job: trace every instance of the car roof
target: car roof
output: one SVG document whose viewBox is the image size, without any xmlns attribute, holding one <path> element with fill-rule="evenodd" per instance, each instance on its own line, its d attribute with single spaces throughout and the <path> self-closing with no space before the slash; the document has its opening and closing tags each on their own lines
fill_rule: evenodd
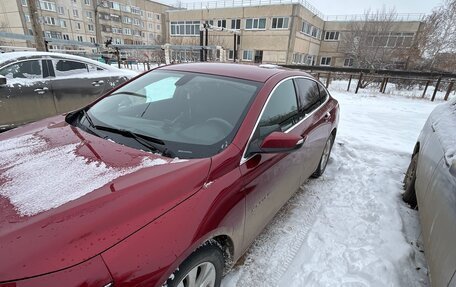
<svg viewBox="0 0 456 287">
<path fill-rule="evenodd" d="M 254 81 L 261 82 L 265 82 L 271 77 L 277 74 L 286 72 L 287 70 L 278 67 L 268 66 L 261 67 L 261 66 L 241 64 L 227 63 L 188 63 L 184 64 L 176 64 L 164 66 L 158 69 L 164 70 L 168 70 L 190 72 L 203 73 L 222 76 L 237 78 Z"/>
<path fill-rule="evenodd" d="M 117 70 L 115 68 L 103 63 L 84 57 L 69 54 L 49 52 L 27 51 L 21 52 L 8 52 L 0 54 L 0 65 L 6 64 L 12 62 L 19 60 L 22 60 L 30 58 L 41 58 L 45 56 L 52 57 L 56 57 L 69 59 L 74 60 L 84 61 L 84 62 L 100 66 L 108 70 Z"/>
</svg>

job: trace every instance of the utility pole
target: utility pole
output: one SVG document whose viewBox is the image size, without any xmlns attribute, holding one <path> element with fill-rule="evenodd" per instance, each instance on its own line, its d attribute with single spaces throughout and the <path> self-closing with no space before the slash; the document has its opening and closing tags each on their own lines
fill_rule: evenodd
<svg viewBox="0 0 456 287">
<path fill-rule="evenodd" d="M 102 0 L 99 4 L 98 1 L 99 0 L 92 0 L 94 10 L 95 24 L 96 39 L 97 49 L 99 50 L 102 44 L 101 33 L 101 27 L 99 21 L 99 7 L 103 5 L 103 1 Z"/>
<path fill-rule="evenodd" d="M 34 35 L 36 47 L 37 52 L 38 51 L 47 51 L 44 37 L 40 22 L 39 21 L 39 17 L 37 8 L 35 0 L 27 0 L 27 4 L 29 8 L 30 17 L 32 25 L 32 30 Z"/>
</svg>

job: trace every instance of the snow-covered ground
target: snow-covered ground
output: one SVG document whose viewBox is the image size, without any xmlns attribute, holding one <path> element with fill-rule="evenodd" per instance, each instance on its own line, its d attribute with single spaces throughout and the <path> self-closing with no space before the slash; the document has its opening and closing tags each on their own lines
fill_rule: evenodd
<svg viewBox="0 0 456 287">
<path fill-rule="evenodd" d="M 401 198 L 402 179 L 408 165 L 415 142 L 431 110 L 438 104 L 426 100 L 361 92 L 357 95 L 335 90 L 331 94 L 340 101 L 341 115 L 338 134 L 326 172 L 321 178 L 309 180 L 279 213 L 244 256 L 221 282 L 224 287 L 249 286 L 428 286 L 427 268 L 420 240 L 420 230 L 417 212 L 406 207 Z"/>
</svg>

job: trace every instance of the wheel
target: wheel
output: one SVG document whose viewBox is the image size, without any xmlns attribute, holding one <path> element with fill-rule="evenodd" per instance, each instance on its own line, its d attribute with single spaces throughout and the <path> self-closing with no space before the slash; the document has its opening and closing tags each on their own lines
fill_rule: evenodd
<svg viewBox="0 0 456 287">
<path fill-rule="evenodd" d="M 405 191 L 402 195 L 403 200 L 410 205 L 411 208 L 416 208 L 417 206 L 417 201 L 415 188 L 416 176 L 416 170 L 418 162 L 418 153 L 414 154 L 411 161 L 404 178 L 403 183 L 404 183 L 403 187 Z"/>
<path fill-rule="evenodd" d="M 185 260 L 168 280 L 165 286 L 172 287 L 220 287 L 224 264 L 224 260 L 223 253 L 217 245 L 213 244 L 206 244 L 198 249 Z"/>
<path fill-rule="evenodd" d="M 334 136 L 335 135 L 331 134 L 326 143 L 318 166 L 314 173 L 312 175 L 313 178 L 317 178 L 321 176 L 324 172 L 326 168 L 331 152 L 334 141 Z"/>
</svg>

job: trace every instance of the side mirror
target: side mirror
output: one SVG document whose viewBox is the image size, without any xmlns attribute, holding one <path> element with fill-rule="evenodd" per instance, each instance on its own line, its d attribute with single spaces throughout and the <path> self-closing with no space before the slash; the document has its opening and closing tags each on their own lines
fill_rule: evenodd
<svg viewBox="0 0 456 287">
<path fill-rule="evenodd" d="M 253 141 L 250 150 L 249 148 L 250 153 L 285 153 L 294 151 L 302 147 L 304 140 L 302 137 L 296 135 L 280 132 L 273 132 L 265 137 L 261 144 L 258 144 L 258 141 Z"/>
<path fill-rule="evenodd" d="M 449 169 L 450 174 L 454 177 L 456 177 L 456 159 L 454 159 Z"/>
<path fill-rule="evenodd" d="M 0 75 L 0 86 L 6 85 L 7 83 L 7 78 L 2 75 Z"/>
</svg>

